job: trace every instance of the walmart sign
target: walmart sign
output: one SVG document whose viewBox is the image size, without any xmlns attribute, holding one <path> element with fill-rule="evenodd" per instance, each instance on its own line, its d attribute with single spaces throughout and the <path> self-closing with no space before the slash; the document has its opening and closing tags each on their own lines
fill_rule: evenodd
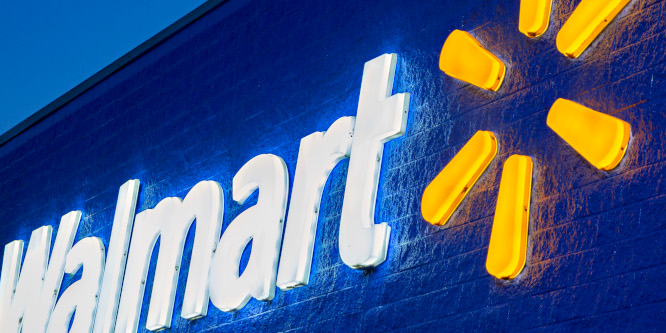
<svg viewBox="0 0 666 333">
<path fill-rule="evenodd" d="M 252 158 L 233 176 L 233 201 L 242 204 L 254 192 L 259 191 L 258 202 L 235 218 L 220 237 L 223 218 L 224 196 L 220 185 L 213 181 L 203 181 L 195 185 L 183 199 L 175 197 L 165 198 L 153 208 L 135 214 L 139 180 L 129 180 L 120 187 L 108 251 L 98 237 L 87 237 L 73 244 L 81 217 L 81 211 L 69 212 L 62 217 L 51 251 L 52 226 L 43 226 L 33 231 L 26 251 L 22 239 L 5 245 L 0 282 L 0 323 L 2 332 L 67 332 L 71 323 L 73 332 L 134 332 L 138 330 L 149 265 L 156 259 L 156 271 L 148 309 L 147 329 L 152 330 L 170 328 L 185 241 L 189 230 L 195 224 L 194 242 L 182 307 L 181 317 L 191 320 L 206 316 L 210 299 L 214 306 L 224 311 L 239 311 L 252 297 L 264 301 L 273 299 L 276 286 L 285 290 L 307 285 L 310 274 L 318 214 L 323 189 L 331 171 L 342 159 L 350 158 L 339 231 L 340 255 L 345 264 L 354 269 L 374 267 L 385 261 L 390 231 L 386 223 L 375 223 L 374 214 L 384 143 L 405 133 L 410 95 L 406 93 L 392 95 L 396 54 L 386 54 L 365 63 L 357 115 L 338 119 L 324 132 L 312 133 L 301 140 L 288 215 L 286 211 L 289 188 L 288 172 L 284 161 L 276 155 L 264 154 Z M 76 274 L 80 269 L 83 275 L 59 296 L 64 274 Z M 248 264 L 243 273 L 239 273 L 241 255 L 251 239 L 253 244 Z M 160 241 L 158 258 L 150 258 L 159 237 Z"/>
</svg>

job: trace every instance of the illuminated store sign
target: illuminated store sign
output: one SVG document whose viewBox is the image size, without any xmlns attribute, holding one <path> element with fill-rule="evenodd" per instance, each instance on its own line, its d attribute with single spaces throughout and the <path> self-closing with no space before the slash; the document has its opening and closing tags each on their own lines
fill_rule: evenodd
<svg viewBox="0 0 666 333">
<path fill-rule="evenodd" d="M 288 173 L 284 161 L 278 156 L 265 154 L 253 157 L 233 177 L 233 200 L 241 205 L 254 192 L 259 191 L 257 203 L 236 217 L 221 236 L 224 196 L 220 185 L 213 181 L 203 181 L 195 185 L 183 199 L 173 197 L 165 198 L 153 208 L 135 214 L 139 180 L 130 180 L 120 187 L 106 261 L 104 245 L 98 237 L 87 237 L 73 244 L 81 216 L 79 211 L 71 212 L 62 217 L 51 254 L 52 226 L 44 226 L 33 231 L 23 260 L 24 241 L 17 240 L 5 246 L 0 283 L 0 324 L 3 332 L 66 332 L 76 310 L 71 329 L 77 332 L 137 332 L 151 256 L 159 237 L 160 243 L 146 326 L 151 331 L 170 327 L 185 241 L 189 230 L 196 220 L 194 242 L 181 313 L 182 318 L 194 319 L 206 316 L 209 302 L 224 311 L 234 311 L 242 308 L 252 297 L 264 301 L 274 298 L 276 283 L 283 291 L 308 284 L 322 191 L 332 169 L 343 159 L 350 158 L 339 232 L 340 256 L 350 268 L 361 269 L 377 266 L 386 259 L 390 228 L 386 223 L 375 224 L 374 214 L 384 143 L 405 133 L 409 99 L 408 93 L 392 95 L 396 58 L 396 54 L 386 54 L 365 63 L 357 113 L 356 117 L 343 117 L 334 122 L 326 132 L 316 132 L 302 139 L 298 158 L 284 246 L 282 242 L 289 188 Z M 56 303 L 64 273 L 73 274 L 82 269 L 82 278 L 67 288 Z M 251 239 L 253 244 L 247 268 L 239 275 L 241 255 Z"/>
<path fill-rule="evenodd" d="M 339 230 L 339 250 L 342 261 L 353 269 L 375 268 L 386 260 L 391 229 L 387 223 L 374 220 L 385 143 L 406 133 L 409 93 L 392 94 L 397 55 L 386 54 L 367 62 L 364 68 L 356 117 L 337 118 L 325 131 L 313 133 L 301 138 L 291 194 L 287 166 L 281 157 L 271 154 L 261 154 L 247 161 L 232 178 L 232 200 L 241 205 L 257 191 L 257 203 L 239 214 L 222 233 L 225 200 L 222 188 L 217 182 L 208 180 L 197 183 L 184 198 L 166 197 L 153 208 L 136 213 L 139 180 L 129 180 L 120 187 L 108 247 L 98 237 L 86 237 L 74 244 L 81 216 L 80 210 L 63 215 L 52 247 L 53 226 L 44 226 L 32 231 L 26 251 L 22 239 L 5 245 L 0 282 L 0 332 L 65 332 L 70 329 L 76 332 L 133 332 L 138 331 L 150 264 L 156 265 L 152 290 L 147 308 L 146 329 L 161 330 L 171 326 L 186 238 L 194 224 L 194 239 L 180 317 L 191 320 L 207 316 L 210 301 L 218 309 L 229 312 L 241 309 L 253 298 L 262 301 L 274 299 L 276 288 L 286 291 L 309 284 L 323 189 L 332 171 L 339 162 L 349 159 Z M 500 153 L 503 163 L 486 262 L 486 272 L 499 279 L 515 279 L 525 267 L 533 180 L 538 165 L 530 156 Z M 558 99 L 551 106 L 545 124 L 591 165 L 600 170 L 609 171 L 617 167 L 627 152 L 631 135 L 630 123 L 565 99 Z M 422 192 L 420 205 L 423 220 L 441 227 L 446 224 L 497 156 L 499 148 L 497 133 L 481 129 L 472 136 Z M 504 62 L 470 33 L 454 29 L 445 40 L 439 58 L 439 68 L 447 75 L 493 93 L 501 88 L 511 63 Z M 596 1 L 582 0 L 557 34 L 557 49 L 570 59 L 579 56 L 630 0 Z M 522 0 L 518 31 L 531 38 L 542 35 L 548 29 L 552 0 Z M 60 293 L 64 275 L 80 272 L 82 277 Z M 241 257 L 251 240 L 252 244 L 246 269 L 240 274 Z M 158 238 L 160 243 L 157 258 L 152 257 Z"/>
<path fill-rule="evenodd" d="M 514 279 L 525 267 L 533 166 L 531 156 L 511 155 L 505 162 L 500 185 L 486 264 L 487 272 L 499 279 Z M 606 171 L 614 169 L 625 155 L 631 135 L 630 125 L 626 122 L 565 99 L 558 99 L 552 106 L 547 118 L 547 125 L 596 168 Z M 433 225 L 444 225 L 497 154 L 497 140 L 492 132 L 478 131 L 430 183 L 422 195 L 421 212 L 424 219 Z M 493 92 L 499 90 L 504 80 L 506 69 L 504 63 L 466 31 L 454 30 L 445 41 L 440 54 L 439 68 L 449 76 Z M 556 44 L 559 51 L 570 58 L 578 57 L 630 0 L 597 1 L 593 0 L 582 0 L 558 33 Z M 519 30 L 529 37 L 537 37 L 548 29 L 552 0 L 521 0 Z"/>
</svg>

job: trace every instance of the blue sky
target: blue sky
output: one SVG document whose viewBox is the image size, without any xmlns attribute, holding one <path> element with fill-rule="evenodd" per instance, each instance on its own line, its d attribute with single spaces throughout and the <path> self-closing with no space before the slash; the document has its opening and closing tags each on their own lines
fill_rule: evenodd
<svg viewBox="0 0 666 333">
<path fill-rule="evenodd" d="M 61 0 L 57 1 L 30 1 L 0 0 L 0 91 L 0 134 L 4 133 L 20 122 L 63 94 L 191 11 L 206 1 L 200 0 L 183 1 L 163 0 L 159 1 L 153 0 L 131 1 L 124 0 L 104 1 Z"/>
</svg>

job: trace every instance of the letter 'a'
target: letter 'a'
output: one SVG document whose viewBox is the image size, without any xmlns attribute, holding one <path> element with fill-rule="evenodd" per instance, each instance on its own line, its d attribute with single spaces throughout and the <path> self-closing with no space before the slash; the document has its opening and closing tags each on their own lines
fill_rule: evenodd
<svg viewBox="0 0 666 333">
<path fill-rule="evenodd" d="M 262 154 L 251 159 L 238 171 L 233 180 L 233 199 L 241 205 L 255 191 L 259 191 L 257 203 L 240 214 L 230 223 L 220 239 L 210 271 L 210 299 L 215 306 L 224 311 L 232 311 L 239 310 L 253 297 L 261 301 L 270 300 L 274 297 L 276 279 L 288 193 L 289 180 L 286 165 L 280 157 L 269 154 Z M 249 259 L 245 270 L 239 275 L 240 261 L 244 250 L 251 239 L 253 243 Z"/>
</svg>

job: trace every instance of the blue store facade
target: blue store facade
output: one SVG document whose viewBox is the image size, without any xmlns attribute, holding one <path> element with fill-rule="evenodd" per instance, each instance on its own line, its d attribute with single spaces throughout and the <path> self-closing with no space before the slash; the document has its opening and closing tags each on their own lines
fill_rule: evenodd
<svg viewBox="0 0 666 333">
<path fill-rule="evenodd" d="M 292 189 L 301 139 L 315 132 L 327 130 L 338 118 L 357 115 L 365 63 L 387 53 L 397 56 L 392 94 L 409 93 L 405 133 L 385 143 L 374 212 L 376 223 L 386 222 L 391 229 L 386 260 L 372 269 L 352 269 L 341 260 L 339 244 L 340 217 L 344 199 L 349 159 L 343 159 L 332 171 L 323 189 L 309 284 L 288 291 L 276 288 L 272 301 L 251 300 L 239 310 L 227 313 L 210 304 L 207 315 L 191 321 L 180 317 L 193 248 L 196 223 L 186 238 L 170 327 L 172 332 L 304 331 L 487 331 L 658 330 L 666 321 L 666 253 L 661 248 L 666 242 L 666 180 L 666 1 L 632 0 L 578 59 L 566 58 L 556 48 L 557 32 L 581 1 L 553 0 L 549 29 L 540 38 L 529 38 L 518 31 L 520 1 L 479 0 L 463 1 L 258 1 L 231 0 L 208 4 L 50 105 L 4 137 L 0 147 L 1 245 L 22 239 L 27 249 L 32 230 L 50 224 L 55 241 L 61 216 L 76 210 L 83 214 L 73 242 L 97 236 L 108 249 L 120 186 L 132 179 L 140 180 L 136 213 L 151 209 L 167 197 L 184 198 L 199 181 L 218 181 L 225 196 L 222 233 L 237 216 L 257 202 L 256 192 L 242 206 L 232 200 L 233 178 L 246 162 L 261 154 L 274 154 L 285 161 Z M 534 163 L 526 267 L 514 280 L 495 279 L 485 269 L 503 163 L 512 153 L 530 156 Z M 549 110 L 557 98 L 566 98 L 631 124 L 631 140 L 623 161 L 610 172 L 594 168 L 545 124 Z M 444 227 L 425 222 L 420 209 L 424 189 L 478 130 L 492 131 L 498 140 L 498 154 Z M 456 29 L 467 31 L 508 66 L 505 81 L 497 92 L 489 92 L 449 77 L 437 67 L 446 36 Z M 149 266 L 138 331 L 145 331 L 160 239 Z M 64 275 L 60 296 L 83 274 Z M 246 265 L 252 249 L 248 246 L 240 263 Z"/>
</svg>

